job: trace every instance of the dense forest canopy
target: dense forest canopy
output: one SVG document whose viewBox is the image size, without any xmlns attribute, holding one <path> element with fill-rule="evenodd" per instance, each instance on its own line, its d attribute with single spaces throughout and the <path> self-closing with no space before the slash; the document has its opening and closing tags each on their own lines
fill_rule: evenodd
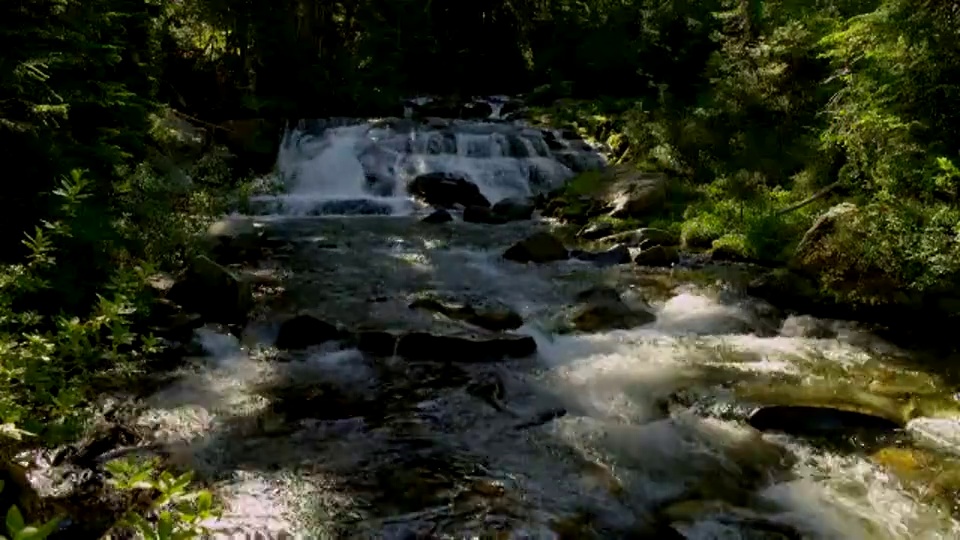
<svg viewBox="0 0 960 540">
<path fill-rule="evenodd" d="M 960 296 L 960 2 L 953 0 L 370 0 L 343 2 L 327 0 L 31 0 L 0 3 L 0 143 L 7 167 L 0 232 L 0 416 L 9 429 L 22 428 L 50 442 L 75 434 L 92 395 L 139 370 L 157 345 L 137 325 L 150 314 L 143 278 L 156 270 L 177 270 L 198 249 L 194 242 L 205 221 L 232 206 L 250 171 L 272 161 L 280 122 L 286 118 L 400 114 L 399 99 L 419 95 L 523 94 L 538 111 L 612 147 L 617 161 L 667 172 L 676 180 L 677 204 L 656 223 L 681 233 L 688 246 L 729 249 L 750 260 L 786 265 L 806 229 L 827 209 L 841 201 L 857 205 L 856 217 L 801 262 L 820 265 L 820 287 L 843 301 L 869 305 L 924 303 L 937 296 Z M 225 156 L 212 148 L 230 140 L 229 121 L 262 120 L 266 162 Z M 187 118 L 204 128 L 208 139 L 197 155 L 167 130 L 169 118 Z M 23 443 L 11 438 L 3 459 Z"/>
</svg>

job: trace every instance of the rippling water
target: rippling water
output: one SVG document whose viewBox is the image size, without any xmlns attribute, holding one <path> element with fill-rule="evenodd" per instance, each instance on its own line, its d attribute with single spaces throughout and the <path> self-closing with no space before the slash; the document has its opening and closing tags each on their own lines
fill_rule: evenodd
<svg viewBox="0 0 960 540">
<path fill-rule="evenodd" d="M 783 435 L 760 434 L 744 423 L 751 409 L 769 397 L 804 391 L 851 396 L 887 379 L 942 389 L 935 376 L 900 368 L 904 353 L 851 325 L 838 325 L 837 337 L 816 339 L 763 331 L 764 317 L 757 304 L 705 279 L 642 271 L 632 266 L 603 269 L 572 261 L 534 267 L 501 260 L 502 249 L 531 231 L 529 222 L 493 227 L 457 223 L 433 228 L 406 216 L 273 221 L 270 228 L 297 245 L 285 267 L 286 309 L 314 308 L 327 319 L 350 326 L 373 321 L 399 328 L 430 324 L 406 306 L 412 294 L 426 290 L 475 295 L 507 303 L 527 320 L 519 332 L 534 335 L 540 348 L 536 358 L 486 365 L 456 366 L 373 357 L 334 346 L 282 361 L 267 344 L 245 347 L 222 336 L 203 336 L 211 356 L 200 360 L 176 382 L 155 395 L 143 420 L 175 448 L 175 458 L 213 480 L 230 505 L 227 514 L 212 527 L 226 537 L 239 531 L 284 532 L 305 537 L 454 538 L 500 534 L 505 538 L 665 538 L 655 527 L 667 523 L 687 538 L 779 538 L 858 539 L 959 538 L 960 530 L 935 482 L 913 482 L 876 457 L 877 448 L 858 451 L 835 449 Z M 555 334 L 553 323 L 579 290 L 598 283 L 616 286 L 625 296 L 648 299 L 657 313 L 657 322 L 635 329 L 592 334 Z M 941 467 L 955 437 L 955 419 L 915 420 Z M 506 410 L 500 412 L 468 390 L 469 382 L 500 381 Z M 534 428 L 515 429 L 521 421 L 560 407 L 568 413 Z M 264 322 L 253 335 L 268 343 L 272 326 Z"/>
</svg>

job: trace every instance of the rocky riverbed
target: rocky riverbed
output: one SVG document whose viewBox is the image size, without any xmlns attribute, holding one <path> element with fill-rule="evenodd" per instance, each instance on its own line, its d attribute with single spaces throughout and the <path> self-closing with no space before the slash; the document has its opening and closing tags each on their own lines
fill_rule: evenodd
<svg viewBox="0 0 960 540">
<path fill-rule="evenodd" d="M 571 137 L 492 123 L 476 125 L 424 120 L 404 139 L 400 120 L 361 128 L 348 121 L 288 134 L 288 194 L 254 201 L 260 216 L 228 218 L 210 228 L 211 252 L 188 273 L 156 283 L 168 311 L 155 322 L 158 332 L 183 345 L 167 370 L 101 431 L 106 435 L 36 469 L 31 480 L 39 489 L 80 470 L 96 477 L 99 463 L 120 451 L 162 456 L 168 466 L 193 470 L 225 500 L 226 512 L 209 526 L 217 536 L 337 538 L 669 538 L 858 539 L 956 538 L 960 533 L 956 497 L 960 489 L 960 406 L 955 397 L 958 381 L 921 353 L 897 348 L 858 323 L 814 317 L 750 295 L 765 270 L 682 251 L 667 232 L 643 227 L 613 235 L 599 227 L 565 233 L 542 215 L 553 213 L 545 192 L 573 175 L 572 167 L 596 167 L 588 158 L 555 158 L 553 152 L 591 154 Z M 660 176 L 624 176 L 607 212 L 635 214 L 662 195 Z M 312 129 L 326 136 L 309 140 L 296 138 Z"/>
</svg>

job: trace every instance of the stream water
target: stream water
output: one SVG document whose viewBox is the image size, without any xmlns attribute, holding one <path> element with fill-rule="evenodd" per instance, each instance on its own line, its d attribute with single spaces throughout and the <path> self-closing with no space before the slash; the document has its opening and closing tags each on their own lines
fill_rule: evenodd
<svg viewBox="0 0 960 540">
<path fill-rule="evenodd" d="M 142 422 L 157 431 L 180 463 L 197 469 L 227 501 L 227 511 L 211 528 L 221 537 L 384 538 L 669 538 L 666 528 L 688 539 L 783 538 L 844 539 L 960 538 L 960 523 L 954 518 L 956 427 L 950 382 L 914 367 L 912 356 L 845 322 L 770 317 L 770 308 L 737 292 L 737 268 L 645 270 L 632 264 L 601 268 L 577 260 L 530 266 L 501 259 L 504 248 L 546 225 L 536 220 L 499 225 L 420 223 L 424 211 L 405 195 L 404 184 L 417 174 L 437 171 L 466 173 L 491 201 L 557 186 L 579 169 L 603 164 L 589 147 L 506 122 L 444 122 L 429 127 L 396 121 L 375 123 L 352 121 L 304 123 L 286 136 L 277 167 L 288 188 L 286 194 L 256 200 L 268 233 L 292 246 L 283 255 L 247 272 L 274 278 L 283 291 L 270 308 L 279 313 L 311 308 L 324 319 L 349 327 L 429 328 L 436 320 L 407 306 L 413 295 L 427 291 L 500 302 L 516 310 L 526 322 L 517 332 L 534 336 L 539 350 L 535 357 L 485 364 L 411 362 L 397 357 L 373 357 L 337 344 L 291 355 L 278 353 L 270 344 L 277 328 L 266 312 L 240 341 L 210 332 L 199 335 L 210 355 L 195 360 L 178 379 L 152 397 Z M 888 411 L 919 410 L 904 432 L 849 447 L 754 430 L 744 421 L 755 407 L 786 396 L 832 402 L 842 398 Z M 597 333 L 556 333 L 555 321 L 582 289 L 599 284 L 614 286 L 628 301 L 647 301 L 658 315 L 655 322 L 638 328 Z M 498 411 L 471 388 L 494 384 L 504 407 Z M 561 408 L 567 413 L 525 429 L 517 425 Z M 364 204 L 330 205 L 330 201 L 359 201 Z M 809 330 L 829 327 L 828 337 Z M 346 212 L 386 215 L 329 215 Z"/>
</svg>

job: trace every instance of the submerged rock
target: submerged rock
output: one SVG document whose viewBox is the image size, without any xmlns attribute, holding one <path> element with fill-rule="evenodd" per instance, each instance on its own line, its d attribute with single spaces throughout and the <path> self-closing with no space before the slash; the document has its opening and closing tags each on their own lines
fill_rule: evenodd
<svg viewBox="0 0 960 540">
<path fill-rule="evenodd" d="M 481 193 L 478 187 L 466 178 L 450 173 L 428 173 L 419 176 L 409 183 L 407 190 L 411 195 L 421 199 L 427 203 L 438 207 L 449 208 L 458 204 L 468 207 L 473 206 L 490 207 L 490 203 Z"/>
<path fill-rule="evenodd" d="M 707 519 L 723 524 L 735 527 L 741 534 L 740 538 L 761 538 L 765 540 L 803 540 L 805 535 L 792 526 L 761 515 L 753 509 L 740 507 L 721 500 L 688 500 L 675 503 L 662 510 L 661 515 L 668 522 L 694 522 Z"/>
<path fill-rule="evenodd" d="M 482 328 L 493 331 L 513 330 L 522 326 L 523 320 L 520 315 L 506 305 L 489 303 L 479 303 L 461 302 L 428 296 L 414 300 L 410 305 L 410 309 L 422 309 L 441 314 L 453 319 L 463 321 Z"/>
<path fill-rule="evenodd" d="M 273 412 L 285 418 L 287 422 L 308 418 L 312 419 L 335 420 L 358 417 L 380 416 L 384 406 L 371 396 L 365 395 L 361 392 L 349 391 L 332 384 L 313 383 L 304 384 L 283 385 L 270 391 Z"/>
<path fill-rule="evenodd" d="M 530 336 L 506 333 L 477 333 L 462 331 L 445 333 L 420 331 L 396 332 L 381 330 L 364 330 L 357 333 L 356 338 L 358 348 L 365 352 L 382 356 L 397 355 L 408 359 L 450 362 L 471 362 L 494 361 L 506 358 L 523 358 L 533 355 L 537 349 L 535 340 Z"/>
<path fill-rule="evenodd" d="M 466 207 L 463 214 L 464 221 L 468 222 L 490 224 L 504 224 L 513 221 L 518 221 L 530 219 L 534 210 L 534 204 L 527 200 L 507 198 L 498 202 L 491 207 L 481 206 L 475 205 Z"/>
<path fill-rule="evenodd" d="M 552 234 L 545 232 L 538 232 L 508 248 L 503 255 L 504 259 L 520 262 L 544 263 L 569 259 L 569 252 L 560 240 Z"/>
</svg>

